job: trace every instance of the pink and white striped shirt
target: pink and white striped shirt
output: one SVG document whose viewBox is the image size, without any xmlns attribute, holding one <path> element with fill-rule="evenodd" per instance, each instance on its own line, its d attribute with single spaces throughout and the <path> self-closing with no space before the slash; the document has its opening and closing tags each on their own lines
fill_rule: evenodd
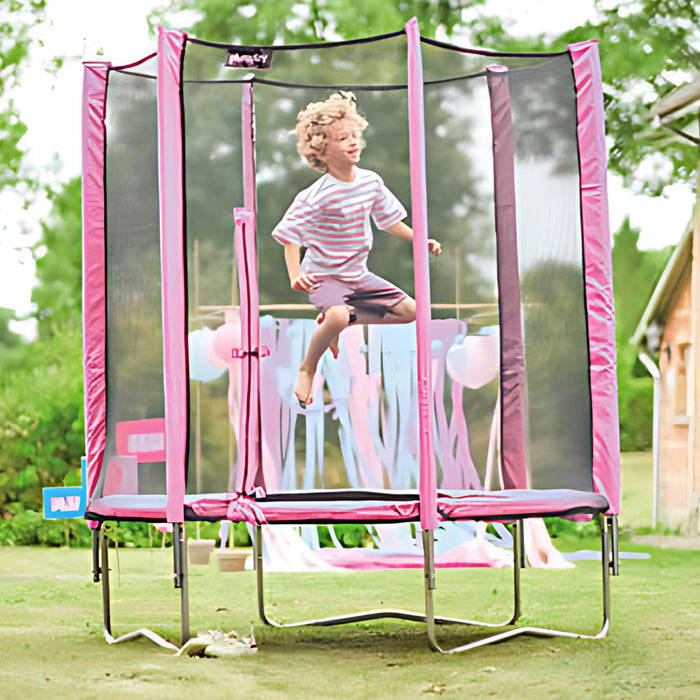
<svg viewBox="0 0 700 700">
<path fill-rule="evenodd" d="M 356 167 L 354 181 L 349 183 L 340 181 L 327 173 L 297 195 L 281 221 L 272 232 L 272 236 L 282 244 L 291 243 L 307 248 L 301 267 L 303 272 L 321 276 L 329 275 L 344 281 L 358 280 L 367 272 L 367 260 L 373 241 L 370 214 L 378 229 L 385 229 L 405 218 L 407 213 L 400 201 L 385 186 L 381 177 L 374 172 Z"/>
</svg>

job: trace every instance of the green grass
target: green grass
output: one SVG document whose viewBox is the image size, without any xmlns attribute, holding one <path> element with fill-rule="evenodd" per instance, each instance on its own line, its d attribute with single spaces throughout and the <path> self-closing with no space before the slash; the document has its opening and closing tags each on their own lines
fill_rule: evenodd
<svg viewBox="0 0 700 700">
<path fill-rule="evenodd" d="M 333 628 L 282 630 L 266 628 L 257 621 L 253 572 L 221 573 L 214 564 L 190 568 L 192 632 L 221 629 L 247 634 L 253 622 L 260 651 L 255 656 L 232 659 L 180 658 L 144 639 L 109 647 L 102 635 L 101 586 L 91 583 L 89 551 L 9 547 L 0 551 L 0 643 L 4 652 L 0 672 L 0 698 L 149 698 L 232 697 L 250 693 L 257 698 L 397 698 L 442 695 L 446 697 L 550 698 L 696 698 L 700 693 L 700 668 L 697 662 L 700 622 L 700 553 L 651 548 L 649 560 L 622 560 L 620 577 L 612 579 L 612 628 L 604 640 L 523 637 L 456 656 L 442 656 L 429 651 L 423 625 L 393 621 L 378 621 Z M 422 609 L 422 572 L 408 571 L 269 575 L 269 613 L 286 619 L 386 606 Z M 176 640 L 179 635 L 179 595 L 172 587 L 170 550 L 120 550 L 118 563 L 112 555 L 113 631 L 116 636 L 145 626 Z M 600 622 L 599 564 L 581 561 L 573 571 L 524 571 L 524 622 L 595 632 Z M 438 570 L 438 611 L 471 616 L 505 617 L 509 610 L 510 570 Z M 477 637 L 470 628 L 441 628 L 440 641 L 454 645 Z M 557 541 L 561 549 L 595 547 L 595 542 Z"/>
<path fill-rule="evenodd" d="M 622 458 L 621 511 L 619 518 L 619 525 L 622 530 L 648 531 L 652 527 L 653 519 L 653 472 L 652 455 L 648 452 L 635 452 L 633 453 L 623 453 Z"/>
<path fill-rule="evenodd" d="M 624 533 L 621 547 L 624 552 L 648 552 L 649 559 L 621 559 L 621 575 L 612 579 L 612 627 L 603 640 L 521 637 L 449 657 L 429 651 L 424 625 L 383 620 L 340 627 L 279 630 L 262 626 L 257 617 L 254 573 L 220 573 L 213 557 L 210 565 L 190 567 L 191 632 L 219 629 L 247 634 L 253 624 L 259 648 L 257 655 L 232 659 L 181 658 L 143 638 L 110 647 L 103 637 L 101 585 L 92 583 L 90 550 L 0 547 L 0 698 L 19 698 L 190 698 L 250 696 L 256 698 L 425 698 L 439 695 L 449 698 L 700 698 L 700 576 L 700 551 L 681 551 L 632 545 Z M 400 571 L 285 574 L 268 574 L 268 613 L 285 620 L 385 607 L 423 610 L 423 583 L 421 570 Z M 112 623 L 114 636 L 146 627 L 176 641 L 179 637 L 179 593 L 173 589 L 171 549 L 111 551 Z M 523 575 L 523 622 L 595 634 L 601 622 L 600 564 L 584 560 L 568 571 L 524 570 Z M 490 620 L 503 619 L 510 613 L 511 570 L 465 569 L 437 571 L 437 611 L 443 614 Z M 479 637 L 478 629 L 451 626 L 439 629 L 440 642 L 454 646 Z M 558 537 L 555 544 L 563 551 L 598 548 L 597 540 L 571 536 Z M 629 504 L 624 528 L 645 527 L 646 504 Z M 644 460 L 633 458 L 631 468 L 626 455 L 624 469 L 645 471 Z M 643 492 L 643 484 L 634 476 L 631 482 Z M 623 507 L 631 488 L 623 486 Z"/>
</svg>

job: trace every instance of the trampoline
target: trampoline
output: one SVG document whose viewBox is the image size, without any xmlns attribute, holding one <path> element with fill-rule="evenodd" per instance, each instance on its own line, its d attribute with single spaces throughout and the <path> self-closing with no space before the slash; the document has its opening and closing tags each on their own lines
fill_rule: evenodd
<svg viewBox="0 0 700 700">
<path fill-rule="evenodd" d="M 426 587 L 425 611 L 379 610 L 291 623 L 324 625 L 389 616 L 426 623 L 431 649 L 454 652 L 517 635 L 603 637 L 610 623 L 610 574 L 616 574 L 620 476 L 611 248 L 607 208 L 603 104 L 597 43 L 584 41 L 555 54 L 516 54 L 467 49 L 422 37 L 415 19 L 398 32 L 355 41 L 291 46 L 249 47 L 209 43 L 178 30 L 160 28 L 157 52 L 129 66 L 85 63 L 83 105 L 84 349 L 88 519 L 94 526 L 94 571 L 104 588 L 105 634 L 111 638 L 108 549 L 102 522 L 126 520 L 173 524 L 175 585 L 181 592 L 182 643 L 189 638 L 188 578 L 184 522 L 244 521 L 253 529 L 260 618 L 280 626 L 265 611 L 263 588 L 263 532 L 280 525 L 414 523 L 421 536 Z M 292 132 L 299 110 L 338 91 L 352 92 L 368 125 L 360 166 L 377 172 L 407 210 L 414 244 L 375 229 L 369 267 L 416 298 L 416 322 L 402 325 L 351 325 L 341 334 L 338 358 L 325 352 L 314 380 L 313 402 L 302 408 L 294 396 L 294 380 L 319 314 L 304 294 L 290 289 L 281 247 L 270 234 L 296 194 L 318 177 L 298 155 Z M 602 625 L 596 634 L 518 625 L 523 520 L 553 516 L 598 521 L 602 553 Z M 501 625 L 436 616 L 434 532 L 445 522 L 506 522 L 514 530 L 514 614 Z M 504 628 L 475 642 L 444 650 L 435 635 L 438 622 Z M 429 258 L 428 237 L 442 241 L 441 257 Z"/>
</svg>

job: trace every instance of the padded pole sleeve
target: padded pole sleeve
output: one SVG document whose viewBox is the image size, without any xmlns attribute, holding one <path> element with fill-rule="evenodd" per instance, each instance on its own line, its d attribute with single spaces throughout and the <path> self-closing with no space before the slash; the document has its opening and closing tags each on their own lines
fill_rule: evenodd
<svg viewBox="0 0 700 700">
<path fill-rule="evenodd" d="M 86 457 L 87 463 L 87 494 L 88 502 L 95 492 L 105 448 L 106 434 L 106 364 L 105 360 L 106 318 L 105 213 L 104 171 L 105 165 L 105 117 L 109 63 L 85 63 L 84 68 L 82 106 L 82 187 L 83 275 L 82 282 L 83 316 L 84 401 Z"/>
<path fill-rule="evenodd" d="M 184 503 L 188 438 L 188 382 L 187 349 L 186 286 L 184 246 L 184 175 L 181 89 L 181 70 L 186 34 L 176 30 L 166 30 L 161 27 L 159 31 L 158 54 L 158 153 L 160 209 L 164 389 L 166 438 L 166 478 L 167 498 L 166 515 L 168 522 L 176 523 L 184 521 Z"/>
<path fill-rule="evenodd" d="M 525 430 L 526 382 L 522 326 L 515 197 L 514 156 L 511 104 L 507 69 L 501 66 L 489 66 L 486 71 L 490 98 L 493 147 L 494 190 L 501 357 L 501 474 L 505 488 L 528 488 Z"/>
<path fill-rule="evenodd" d="M 416 305 L 417 365 L 420 485 L 420 521 L 422 530 L 432 530 L 438 527 L 436 472 L 432 408 L 431 355 L 431 344 L 429 334 L 431 311 L 428 239 L 427 196 L 425 153 L 423 76 L 420 36 L 417 20 L 413 18 L 406 24 L 408 71 L 408 107 L 410 168 L 414 269 Z"/>
<path fill-rule="evenodd" d="M 241 362 L 241 405 L 239 434 L 241 438 L 238 455 L 238 466 L 236 476 L 236 491 L 251 495 L 256 486 L 264 490 L 261 450 L 260 377 L 260 352 L 258 273 L 256 239 L 256 184 L 254 138 L 254 103 L 252 82 L 242 85 L 241 111 L 242 119 L 242 160 L 244 208 L 234 208 L 235 237 L 234 241 L 239 284 L 242 355 Z"/>
<path fill-rule="evenodd" d="M 607 191 L 607 155 L 601 70 L 597 43 L 593 40 L 569 46 L 576 88 L 577 104 L 577 130 L 580 176 L 581 208 L 584 256 L 592 405 L 593 453 L 593 478 L 595 491 L 606 496 L 611 506 L 609 513 L 618 514 L 620 509 L 620 461 L 615 332 L 615 317 L 612 278 L 612 238 L 610 234 Z"/>
</svg>

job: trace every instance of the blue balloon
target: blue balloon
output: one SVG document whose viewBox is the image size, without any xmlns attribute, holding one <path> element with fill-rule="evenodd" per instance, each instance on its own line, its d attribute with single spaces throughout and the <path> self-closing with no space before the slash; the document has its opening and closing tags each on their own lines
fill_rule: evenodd
<svg viewBox="0 0 700 700">
<path fill-rule="evenodd" d="M 190 379 L 205 382 L 213 381 L 221 376 L 226 370 L 226 368 L 215 367 L 207 359 L 206 354 L 206 350 L 212 341 L 214 331 L 206 327 L 188 333 L 189 360 L 189 369 Z"/>
</svg>

